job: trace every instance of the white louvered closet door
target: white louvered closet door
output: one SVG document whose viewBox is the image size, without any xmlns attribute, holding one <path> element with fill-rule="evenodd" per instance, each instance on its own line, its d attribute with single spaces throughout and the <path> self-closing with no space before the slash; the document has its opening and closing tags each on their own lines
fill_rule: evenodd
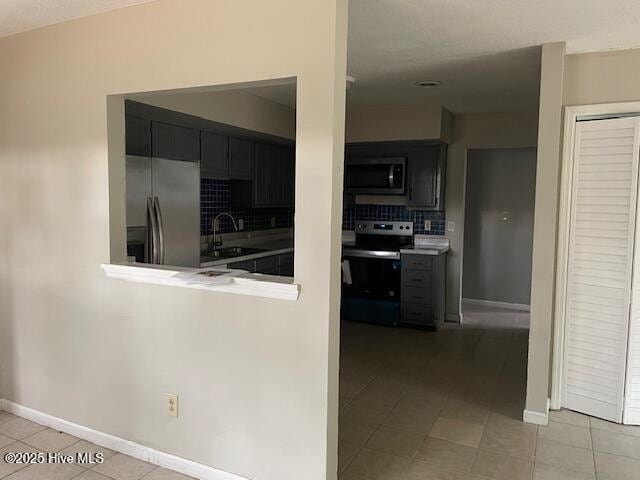
<svg viewBox="0 0 640 480">
<path fill-rule="evenodd" d="M 638 177 L 639 119 L 627 118 L 577 122 L 574 150 L 574 162 L 565 321 L 563 404 L 567 408 L 616 422 L 622 422 L 629 323 Z"/>
</svg>

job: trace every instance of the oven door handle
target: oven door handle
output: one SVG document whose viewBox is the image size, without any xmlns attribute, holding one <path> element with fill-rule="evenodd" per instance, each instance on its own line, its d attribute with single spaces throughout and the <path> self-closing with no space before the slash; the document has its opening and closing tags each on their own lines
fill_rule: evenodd
<svg viewBox="0 0 640 480">
<path fill-rule="evenodd" d="M 381 259 L 398 260 L 400 259 L 400 253 L 397 251 L 381 251 L 371 250 L 349 249 L 343 249 L 343 257 L 373 258 Z"/>
<path fill-rule="evenodd" d="M 394 180 L 395 174 L 395 165 L 393 164 L 392 163 L 389 167 L 389 172 L 388 176 L 389 188 L 392 189 L 394 188 L 395 178 Z"/>
</svg>

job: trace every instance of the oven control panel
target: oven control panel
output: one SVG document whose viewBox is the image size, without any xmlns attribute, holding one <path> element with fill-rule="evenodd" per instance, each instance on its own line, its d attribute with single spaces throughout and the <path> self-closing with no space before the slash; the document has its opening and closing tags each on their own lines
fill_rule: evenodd
<svg viewBox="0 0 640 480">
<path fill-rule="evenodd" d="M 355 232 L 358 234 L 392 235 L 403 236 L 413 235 L 413 222 L 401 222 L 391 221 L 387 222 L 383 221 L 361 221 L 356 223 L 355 228 Z"/>
</svg>

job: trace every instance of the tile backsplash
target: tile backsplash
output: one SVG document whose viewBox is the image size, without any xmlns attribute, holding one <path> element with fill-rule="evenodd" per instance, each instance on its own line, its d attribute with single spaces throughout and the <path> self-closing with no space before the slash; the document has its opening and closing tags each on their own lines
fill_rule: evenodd
<svg viewBox="0 0 640 480">
<path fill-rule="evenodd" d="M 418 234 L 445 235 L 445 212 L 439 212 L 409 209 L 401 205 L 383 205 L 359 204 L 352 207 L 343 209 L 343 230 L 353 230 L 358 221 L 414 221 L 414 233 Z M 425 231 L 424 225 L 425 220 L 431 220 L 431 231 Z"/>
<path fill-rule="evenodd" d="M 212 220 L 218 213 L 229 212 L 236 220 L 243 219 L 245 231 L 294 227 L 294 210 L 290 208 L 232 208 L 230 204 L 230 181 L 224 180 L 201 178 L 201 188 L 200 192 L 201 206 L 201 235 L 210 235 L 212 231 Z M 342 229 L 353 230 L 357 221 L 414 221 L 414 233 L 419 234 L 444 235 L 445 231 L 445 212 L 437 212 L 421 210 L 413 210 L 401 205 L 385 205 L 359 204 L 352 207 L 343 209 Z M 219 233 L 228 233 L 234 230 L 231 220 L 226 216 L 221 216 Z M 431 220 L 431 231 L 425 231 L 424 225 L 425 220 Z M 275 219 L 275 227 L 272 226 L 272 219 Z"/>
<path fill-rule="evenodd" d="M 201 235 L 210 235 L 212 231 L 212 220 L 218 213 L 229 212 L 237 221 L 242 219 L 244 223 L 244 230 L 248 231 L 275 228 L 293 227 L 293 216 L 294 210 L 289 208 L 232 208 L 230 204 L 230 182 L 226 180 L 221 180 L 206 178 L 201 178 L 200 200 L 201 216 Z M 232 222 L 227 215 L 220 217 L 220 233 L 226 233 L 234 231 Z M 275 219 L 275 226 L 272 225 L 272 219 Z"/>
</svg>

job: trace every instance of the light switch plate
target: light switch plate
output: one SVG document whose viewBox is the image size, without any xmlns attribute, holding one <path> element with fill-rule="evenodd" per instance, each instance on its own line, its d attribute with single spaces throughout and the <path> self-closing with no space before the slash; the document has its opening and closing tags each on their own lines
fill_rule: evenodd
<svg viewBox="0 0 640 480">
<path fill-rule="evenodd" d="M 455 223 L 454 221 L 451 221 L 447 222 L 447 229 L 449 232 L 453 232 L 455 229 Z"/>
<path fill-rule="evenodd" d="M 166 396 L 167 415 L 175 417 L 178 417 L 178 398 L 177 394 L 167 393 Z"/>
<path fill-rule="evenodd" d="M 244 230 L 244 221 L 243 219 L 239 219 L 238 222 L 238 228 L 240 231 Z"/>
<path fill-rule="evenodd" d="M 431 221 L 429 220 L 425 220 L 424 223 L 424 230 L 426 231 L 430 231 L 431 229 Z"/>
</svg>

